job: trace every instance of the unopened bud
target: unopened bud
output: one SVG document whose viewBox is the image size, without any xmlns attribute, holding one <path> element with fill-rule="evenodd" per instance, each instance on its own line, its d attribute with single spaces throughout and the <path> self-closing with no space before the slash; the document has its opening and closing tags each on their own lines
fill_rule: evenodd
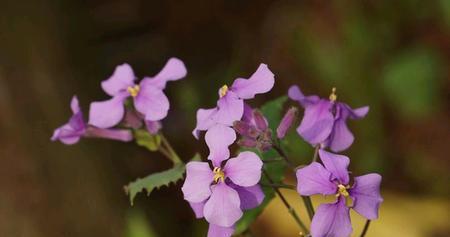
<svg viewBox="0 0 450 237">
<path fill-rule="evenodd" d="M 277 136 L 279 139 L 284 138 L 287 132 L 292 125 L 295 120 L 298 113 L 298 109 L 294 107 L 291 107 L 286 113 L 280 123 L 277 129 Z"/>
<path fill-rule="evenodd" d="M 244 137 L 238 141 L 238 145 L 244 147 L 253 148 L 257 146 L 257 144 L 256 140 L 250 138 Z"/>
<path fill-rule="evenodd" d="M 256 126 L 259 130 L 264 131 L 268 128 L 268 125 L 266 120 L 263 114 L 258 110 L 254 110 L 253 112 L 253 116 L 255 123 Z"/>
<path fill-rule="evenodd" d="M 248 123 L 241 121 L 236 121 L 233 123 L 233 127 L 236 132 L 241 135 L 247 135 L 249 133 L 250 127 Z"/>
</svg>

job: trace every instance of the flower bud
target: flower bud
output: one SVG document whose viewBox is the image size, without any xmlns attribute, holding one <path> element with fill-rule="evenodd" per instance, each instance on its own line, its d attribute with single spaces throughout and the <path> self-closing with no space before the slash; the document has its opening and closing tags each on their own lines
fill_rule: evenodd
<svg viewBox="0 0 450 237">
<path fill-rule="evenodd" d="M 262 113 L 258 110 L 254 110 L 253 112 L 253 116 L 254 120 L 256 126 L 259 130 L 264 131 L 268 128 L 268 124 L 265 118 Z"/>
<path fill-rule="evenodd" d="M 298 113 L 298 109 L 294 107 L 291 107 L 286 113 L 280 123 L 277 129 L 277 137 L 281 139 L 282 138 L 284 138 L 287 132 L 292 125 L 295 120 Z"/>
</svg>

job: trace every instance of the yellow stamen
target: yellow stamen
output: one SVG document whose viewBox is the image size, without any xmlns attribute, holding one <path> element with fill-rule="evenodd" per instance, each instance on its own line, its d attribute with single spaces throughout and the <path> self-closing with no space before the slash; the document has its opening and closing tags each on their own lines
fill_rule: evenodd
<svg viewBox="0 0 450 237">
<path fill-rule="evenodd" d="M 138 94 L 140 90 L 140 86 L 139 85 L 135 85 L 133 86 L 129 86 L 127 89 L 127 90 L 130 94 L 132 97 L 136 97 Z"/>
<path fill-rule="evenodd" d="M 329 97 L 330 101 L 334 101 L 333 102 L 337 100 L 336 89 L 334 86 L 332 89 L 332 91 Z"/>
<path fill-rule="evenodd" d="M 336 197 L 339 197 L 341 195 L 345 197 L 348 197 L 349 195 L 349 194 L 347 190 L 347 189 L 351 187 L 347 186 L 349 185 L 345 186 L 341 184 L 339 184 L 338 187 L 338 194 L 337 192 Z"/>
<path fill-rule="evenodd" d="M 219 93 L 219 94 L 221 98 L 226 95 L 228 91 L 228 86 L 226 85 L 224 85 L 220 88 Z"/>
<path fill-rule="evenodd" d="M 217 167 L 216 166 L 213 170 L 214 176 L 213 178 L 215 183 L 218 183 L 220 181 L 224 182 L 225 176 L 225 175 L 221 168 Z"/>
</svg>

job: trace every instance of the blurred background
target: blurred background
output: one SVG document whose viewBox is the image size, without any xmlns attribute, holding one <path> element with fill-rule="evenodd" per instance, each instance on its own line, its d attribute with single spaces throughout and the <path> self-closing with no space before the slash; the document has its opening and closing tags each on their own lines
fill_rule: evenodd
<svg viewBox="0 0 450 237">
<path fill-rule="evenodd" d="M 139 177 L 170 167 L 170 163 L 160 155 L 135 145 L 103 140 L 85 139 L 73 146 L 49 142 L 53 129 L 66 122 L 70 114 L 69 103 L 72 96 L 77 94 L 86 115 L 90 101 L 107 99 L 99 84 L 112 73 L 116 65 L 126 62 L 130 63 L 139 77 L 154 75 L 172 55 L 180 58 L 187 64 L 188 76 L 182 81 L 170 84 L 167 89 L 172 108 L 164 124 L 164 131 L 184 159 L 188 160 L 197 150 L 206 155 L 206 145 L 201 141 L 197 141 L 189 134 L 195 125 L 195 112 L 198 107 L 214 107 L 218 87 L 239 77 L 249 77 L 261 62 L 267 63 L 276 76 L 276 85 L 272 91 L 250 102 L 254 107 L 285 94 L 290 85 L 298 84 L 306 94 L 328 96 L 332 87 L 338 87 L 338 98 L 354 107 L 370 105 L 370 113 L 364 120 L 350 122 L 350 126 L 356 137 L 354 145 L 344 153 L 352 158 L 351 170 L 356 175 L 379 171 L 383 176 L 383 202 L 379 220 L 373 222 L 367 236 L 425 236 L 439 237 L 450 236 L 449 182 L 450 178 L 450 1 L 391 0 L 341 1 L 310 0 L 304 1 L 181 1 L 107 0 L 75 1 L 40 0 L 14 1 L 2 0 L 0 11 L 0 131 L 0 235 L 33 237 L 82 236 L 140 237 L 205 236 L 206 222 L 195 219 L 180 191 L 181 181 L 176 185 L 153 192 L 149 197 L 139 194 L 132 208 L 122 186 Z M 251 228 L 256 236 L 298 236 L 299 231 L 279 200 L 274 200 Z M 299 162 L 310 159 L 314 150 L 299 139 L 296 157 Z M 295 192 L 285 191 L 289 199 L 304 217 L 305 211 Z M 354 215 L 355 235 L 360 233 L 364 219 Z M 316 207 L 320 200 L 314 199 Z"/>
</svg>

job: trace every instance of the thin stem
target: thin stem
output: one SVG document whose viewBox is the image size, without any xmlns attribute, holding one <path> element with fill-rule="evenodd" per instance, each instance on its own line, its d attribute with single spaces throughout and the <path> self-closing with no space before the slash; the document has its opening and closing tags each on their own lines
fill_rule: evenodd
<svg viewBox="0 0 450 237">
<path fill-rule="evenodd" d="M 164 155 L 166 157 L 171 160 L 172 160 L 172 154 L 171 156 L 170 152 L 167 151 L 166 148 L 165 148 L 161 146 L 158 150 L 158 151 Z"/>
<path fill-rule="evenodd" d="M 285 153 L 279 145 L 273 144 L 273 147 L 286 162 L 291 168 L 295 167 L 293 163 L 290 161 Z"/>
<path fill-rule="evenodd" d="M 320 148 L 320 145 L 317 145 L 315 148 L 313 157 L 312 162 L 316 162 L 318 158 L 318 152 Z"/>
<path fill-rule="evenodd" d="M 310 232 L 309 231 L 306 226 L 301 220 L 296 212 L 294 208 L 291 207 L 284 196 L 279 190 L 278 188 L 274 187 L 272 187 L 273 189 L 277 194 L 280 198 L 290 214 L 303 231 L 308 232 Z M 273 180 L 268 173 L 264 170 L 263 171 L 263 172 L 266 177 L 271 184 L 274 184 Z"/>
<path fill-rule="evenodd" d="M 371 221 L 369 220 L 367 220 L 364 227 L 362 232 L 360 236 L 360 237 L 364 237 L 366 234 L 369 228 L 370 224 Z"/>
<path fill-rule="evenodd" d="M 312 203 L 311 198 L 308 196 L 302 196 L 303 201 L 308 213 L 310 219 L 311 221 L 313 217 L 315 212 Z M 285 159 L 288 164 L 292 166 L 292 164 L 285 153 L 282 149 L 281 146 L 275 145 L 274 144 L 274 148 L 279 154 L 281 156 Z M 315 152 L 313 160 L 316 159 L 318 151 L 319 146 L 317 146 Z M 296 168 L 293 168 L 295 174 Z"/>
<path fill-rule="evenodd" d="M 281 188 L 293 190 L 295 190 L 295 186 L 286 184 L 271 184 L 261 183 L 261 185 L 266 187 Z"/>
<path fill-rule="evenodd" d="M 315 213 L 314 208 L 312 204 L 311 198 L 308 196 L 301 196 L 303 200 L 308 213 L 308 215 L 311 221 L 312 221 L 313 217 Z"/>
<path fill-rule="evenodd" d="M 168 152 L 169 152 L 171 160 L 176 164 L 181 163 L 182 163 L 182 161 L 178 155 L 172 147 L 168 141 L 163 134 L 160 134 L 162 145 L 164 145 Z"/>
</svg>

